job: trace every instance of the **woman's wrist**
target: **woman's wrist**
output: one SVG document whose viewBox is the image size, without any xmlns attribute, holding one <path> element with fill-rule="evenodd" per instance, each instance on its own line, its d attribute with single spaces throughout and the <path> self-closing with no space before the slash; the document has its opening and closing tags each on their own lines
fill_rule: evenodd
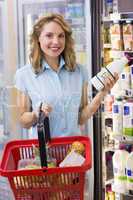
<svg viewBox="0 0 133 200">
<path fill-rule="evenodd" d="M 36 111 L 32 111 L 32 122 L 33 126 L 35 126 L 38 120 L 39 115 L 37 114 L 40 114 Z"/>
<path fill-rule="evenodd" d="M 101 100 L 106 96 L 108 92 L 104 90 L 102 90 L 98 92 L 98 94 L 101 99 Z"/>
</svg>

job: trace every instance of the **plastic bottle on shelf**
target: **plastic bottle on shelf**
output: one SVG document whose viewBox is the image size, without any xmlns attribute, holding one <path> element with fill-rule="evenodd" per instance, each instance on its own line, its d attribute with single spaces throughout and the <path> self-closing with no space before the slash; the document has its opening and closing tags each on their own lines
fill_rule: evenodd
<svg viewBox="0 0 133 200">
<path fill-rule="evenodd" d="M 127 181 L 127 189 L 133 191 L 133 150 L 129 155 L 127 160 L 126 167 Z"/>
<path fill-rule="evenodd" d="M 116 150 L 114 154 L 113 155 L 112 159 L 113 163 L 114 180 L 114 184 L 113 187 L 116 192 L 118 192 L 122 193 L 127 192 L 127 184 L 126 169 L 126 165 L 129 154 L 124 148 L 124 144 L 122 147 L 121 145 L 121 149 Z"/>
<path fill-rule="evenodd" d="M 125 91 L 127 90 L 128 92 L 131 88 L 131 79 L 130 68 L 131 67 L 127 66 L 123 69 L 125 70 L 121 73 L 120 79 L 121 83 L 121 89 Z"/>
<path fill-rule="evenodd" d="M 128 99 L 128 101 L 124 104 L 123 111 L 123 134 L 127 136 L 133 136 L 133 99 Z"/>
<path fill-rule="evenodd" d="M 131 90 L 133 90 L 133 65 L 130 66 L 130 70 L 131 82 Z"/>
<path fill-rule="evenodd" d="M 132 51 L 133 49 L 133 22 L 129 20 L 130 21 L 125 21 L 127 22 L 123 24 L 123 34 L 124 46 L 124 50 L 127 51 Z"/>
<path fill-rule="evenodd" d="M 123 102 L 121 97 L 117 98 L 116 99 L 112 106 L 112 110 L 113 126 L 113 136 L 118 136 L 122 137 L 123 133 Z"/>
<path fill-rule="evenodd" d="M 106 0 L 106 5 L 107 15 L 110 15 L 108 14 L 113 13 L 113 0 Z"/>
<path fill-rule="evenodd" d="M 121 59 L 114 60 L 114 61 L 110 63 L 105 67 L 102 68 L 100 72 L 95 75 L 91 80 L 92 85 L 98 90 L 100 90 L 104 88 L 104 82 L 106 77 L 111 76 L 114 78 L 114 74 L 116 71 L 119 75 L 121 73 L 124 68 L 127 63 L 128 65 L 128 59 L 126 57 L 122 57 Z"/>
<path fill-rule="evenodd" d="M 112 112 L 112 105 L 114 101 L 114 96 L 110 94 L 109 94 L 105 96 L 104 101 L 104 111 L 107 112 Z"/>
</svg>

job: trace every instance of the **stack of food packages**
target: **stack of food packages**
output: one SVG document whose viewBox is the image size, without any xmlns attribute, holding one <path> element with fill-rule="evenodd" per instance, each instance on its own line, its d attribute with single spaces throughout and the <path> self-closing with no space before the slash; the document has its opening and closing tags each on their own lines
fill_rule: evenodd
<svg viewBox="0 0 133 200">
<path fill-rule="evenodd" d="M 109 24 L 106 24 L 104 27 L 103 38 L 103 42 L 105 46 L 104 47 L 104 63 L 103 65 L 105 66 L 115 58 L 119 58 L 126 52 L 132 53 L 133 49 L 133 21 L 115 21 Z"/>
</svg>

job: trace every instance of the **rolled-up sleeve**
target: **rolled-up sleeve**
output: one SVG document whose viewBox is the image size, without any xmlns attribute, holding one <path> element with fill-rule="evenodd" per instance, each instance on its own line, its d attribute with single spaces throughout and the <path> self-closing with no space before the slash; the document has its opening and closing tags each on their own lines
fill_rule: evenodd
<svg viewBox="0 0 133 200">
<path fill-rule="evenodd" d="M 14 87 L 21 91 L 21 92 L 25 92 L 23 93 L 27 94 L 27 90 L 25 86 L 24 76 L 22 72 L 18 70 L 17 72 L 16 70 L 16 73 L 14 77 Z"/>
<path fill-rule="evenodd" d="M 87 82 L 87 84 L 89 79 L 87 67 L 81 65 L 80 67 L 82 75 L 83 81 L 83 82 Z"/>
</svg>

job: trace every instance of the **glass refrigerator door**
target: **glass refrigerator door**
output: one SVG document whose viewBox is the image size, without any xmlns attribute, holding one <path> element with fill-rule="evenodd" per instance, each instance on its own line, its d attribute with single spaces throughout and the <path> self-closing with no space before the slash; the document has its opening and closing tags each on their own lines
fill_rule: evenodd
<svg viewBox="0 0 133 200">
<path fill-rule="evenodd" d="M 40 16 L 45 15 L 52 12 L 55 13 L 59 13 L 63 15 L 71 25 L 73 30 L 73 36 L 75 40 L 75 46 L 77 54 L 77 61 L 81 63 L 82 64 L 86 64 L 86 47 L 85 26 L 85 17 L 84 8 L 85 4 L 84 0 L 79 0 L 75 2 L 71 0 L 46 0 L 44 1 L 40 0 L 36 1 L 30 0 L 19 0 L 18 3 L 18 16 L 19 20 L 18 22 L 19 30 L 19 34 L 20 56 L 19 54 L 20 60 L 20 66 L 21 66 L 28 62 L 28 37 L 32 29 L 32 26 L 34 23 Z"/>
<path fill-rule="evenodd" d="M 7 73 L 6 68 L 6 61 L 8 58 L 7 54 L 6 53 L 6 47 L 5 42 L 7 38 L 6 37 L 6 33 L 7 24 L 4 22 L 6 21 L 5 19 L 7 15 L 6 10 L 6 5 L 5 1 L 0 1 L 0 159 L 1 161 L 2 151 L 4 146 L 6 142 L 10 139 L 11 139 L 11 131 L 10 133 L 7 131 L 11 130 L 10 131 L 12 130 L 8 128 L 12 126 L 9 125 L 9 116 L 11 116 L 7 110 L 6 103 L 6 95 L 5 97 L 6 91 L 6 86 L 5 81 L 6 77 L 5 72 Z M 0 200 L 8 199 L 9 200 L 13 200 L 12 192 L 11 192 L 9 184 L 6 178 L 1 176 L 0 177 Z"/>
<path fill-rule="evenodd" d="M 73 36 L 75 41 L 75 48 L 76 52 L 77 62 L 84 65 L 87 65 L 88 69 L 88 78 L 92 77 L 91 76 L 91 21 L 91 14 L 90 1 L 86 0 L 75 0 L 77 1 L 71 0 L 37 0 L 39 1 L 31 0 L 19 0 L 17 1 L 18 13 L 18 20 L 19 42 L 19 68 L 28 62 L 29 36 L 31 30 L 33 25 L 38 18 L 43 15 L 47 15 L 49 13 L 61 13 L 70 24 L 72 28 L 73 32 Z M 89 179 L 91 179 L 90 190 L 87 185 L 87 189 L 90 196 L 85 198 L 89 199 L 93 199 L 93 172 L 89 174 Z M 92 118 L 90 121 L 89 119 L 88 127 L 83 127 L 85 133 L 85 128 L 86 128 L 88 134 L 89 133 L 92 140 L 93 142 L 92 122 Z M 89 92 L 91 96 L 91 89 L 89 86 Z M 28 137 L 24 131 L 24 137 Z M 92 147 L 93 149 L 93 145 L 92 143 Z M 87 193 L 86 196 L 88 195 Z"/>
</svg>

